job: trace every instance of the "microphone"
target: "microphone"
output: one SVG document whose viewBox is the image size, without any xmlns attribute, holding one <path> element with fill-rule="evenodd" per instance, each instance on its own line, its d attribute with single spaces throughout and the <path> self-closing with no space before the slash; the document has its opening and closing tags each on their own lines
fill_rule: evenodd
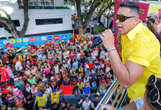
<svg viewBox="0 0 161 110">
<path fill-rule="evenodd" d="M 95 36 L 93 40 L 93 44 L 91 48 L 92 48 L 92 49 L 101 44 L 102 44 L 102 38 L 101 40 L 100 36 Z M 113 26 L 112 31 L 115 37 L 116 28 L 114 27 Z"/>
</svg>

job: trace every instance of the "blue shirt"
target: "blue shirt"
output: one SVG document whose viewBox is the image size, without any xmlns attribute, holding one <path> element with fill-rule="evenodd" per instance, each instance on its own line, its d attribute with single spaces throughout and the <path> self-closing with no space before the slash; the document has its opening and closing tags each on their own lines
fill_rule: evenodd
<svg viewBox="0 0 161 110">
<path fill-rule="evenodd" d="M 78 62 L 77 61 L 73 63 L 73 68 L 76 70 L 78 70 Z"/>
<path fill-rule="evenodd" d="M 21 80 L 19 80 L 19 81 L 14 83 L 15 86 L 17 86 L 22 90 L 23 89 L 23 85 L 21 84 Z"/>
<path fill-rule="evenodd" d="M 89 89 L 90 91 L 89 87 L 84 87 L 83 92 L 86 96 L 87 95 L 89 94 Z"/>
</svg>

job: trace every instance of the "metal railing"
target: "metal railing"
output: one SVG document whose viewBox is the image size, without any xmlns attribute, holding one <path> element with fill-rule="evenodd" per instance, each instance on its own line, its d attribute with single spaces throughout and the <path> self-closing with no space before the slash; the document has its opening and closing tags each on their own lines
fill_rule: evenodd
<svg viewBox="0 0 161 110">
<path fill-rule="evenodd" d="M 114 81 L 107 91 L 104 95 L 100 102 L 98 104 L 96 108 L 94 109 L 96 110 L 100 110 L 101 104 L 110 104 L 115 107 L 117 108 L 121 107 L 124 101 L 127 94 L 125 89 L 119 85 L 121 84 L 119 82 L 117 79 L 115 80 Z"/>
</svg>

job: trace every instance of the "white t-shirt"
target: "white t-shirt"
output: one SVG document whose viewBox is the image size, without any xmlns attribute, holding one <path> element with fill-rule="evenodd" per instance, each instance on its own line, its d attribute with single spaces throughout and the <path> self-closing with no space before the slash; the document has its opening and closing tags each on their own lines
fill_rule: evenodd
<svg viewBox="0 0 161 110">
<path fill-rule="evenodd" d="M 22 67 L 20 61 L 17 61 L 15 65 L 15 69 L 18 71 L 21 71 L 22 69 Z"/>
<path fill-rule="evenodd" d="M 84 110 L 88 110 L 90 106 L 92 103 L 91 101 L 88 102 L 84 101 L 82 105 L 84 109 Z"/>
<path fill-rule="evenodd" d="M 59 71 L 59 66 L 57 65 L 55 66 L 54 67 L 55 73 L 57 73 L 58 75 Z"/>
<path fill-rule="evenodd" d="M 81 53 L 77 53 L 76 56 L 77 56 L 77 60 L 80 60 Z"/>
<path fill-rule="evenodd" d="M 107 74 L 110 70 L 110 67 L 106 67 L 105 71 Z"/>
<path fill-rule="evenodd" d="M 63 53 L 64 57 L 65 60 L 69 55 L 69 52 L 68 51 Z"/>
<path fill-rule="evenodd" d="M 104 64 L 102 64 L 104 63 L 100 64 L 101 68 L 104 68 Z"/>
</svg>

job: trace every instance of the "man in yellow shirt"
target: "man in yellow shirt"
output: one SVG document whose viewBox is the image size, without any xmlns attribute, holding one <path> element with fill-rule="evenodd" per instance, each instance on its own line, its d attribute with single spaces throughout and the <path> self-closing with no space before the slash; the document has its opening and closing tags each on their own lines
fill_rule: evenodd
<svg viewBox="0 0 161 110">
<path fill-rule="evenodd" d="M 155 74 L 156 76 L 161 78 L 161 65 L 160 50 L 160 46 L 159 42 L 153 33 L 145 26 L 143 24 L 139 19 L 139 9 L 138 5 L 134 2 L 127 1 L 129 2 L 121 2 L 120 7 L 117 13 L 116 18 L 117 16 L 116 21 L 118 28 L 118 30 L 121 35 L 121 45 L 122 49 L 121 54 L 121 59 L 115 48 L 114 43 L 114 38 L 113 34 L 111 30 L 106 30 L 102 33 L 102 37 L 101 37 L 104 44 L 109 53 L 110 61 L 115 74 L 120 82 L 123 86 L 125 88 L 127 88 L 128 96 L 130 98 L 130 102 L 134 101 L 137 97 L 143 98 L 145 90 L 145 86 L 149 77 L 151 74 Z"/>
</svg>

